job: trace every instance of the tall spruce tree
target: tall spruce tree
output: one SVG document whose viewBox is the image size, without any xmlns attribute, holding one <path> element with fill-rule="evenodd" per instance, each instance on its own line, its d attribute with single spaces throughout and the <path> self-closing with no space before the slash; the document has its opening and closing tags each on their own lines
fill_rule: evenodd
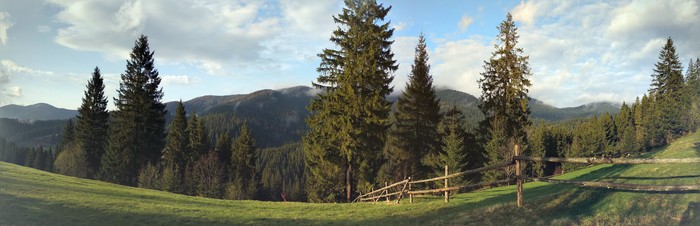
<svg viewBox="0 0 700 226">
<path fill-rule="evenodd" d="M 232 151 L 230 167 L 231 181 L 237 194 L 231 197 L 237 199 L 252 199 L 257 192 L 259 181 L 256 170 L 256 154 L 257 148 L 249 130 L 246 122 L 244 122 L 241 128 L 239 135 L 235 140 L 231 148 Z"/>
<path fill-rule="evenodd" d="M 165 122 L 165 105 L 161 102 L 163 95 L 162 88 L 159 87 L 161 80 L 158 72 L 154 67 L 153 53 L 150 49 L 147 36 L 142 35 L 135 41 L 135 45 L 130 55 L 125 73 L 121 75 L 121 80 L 117 98 L 114 99 L 115 103 L 114 120 L 110 130 L 107 148 L 101 164 L 101 176 L 106 181 L 135 186 L 137 171 L 149 164 L 155 165 L 156 161 L 160 158 L 164 143 L 165 134 L 164 130 Z"/>
<path fill-rule="evenodd" d="M 432 79 L 424 35 L 422 33 L 419 37 L 419 42 L 415 50 L 415 57 L 406 87 L 402 94 L 398 99 L 394 116 L 396 123 L 388 135 L 393 137 L 388 139 L 394 148 L 387 148 L 387 156 L 392 166 L 397 166 L 396 173 L 400 178 L 422 178 L 430 172 L 430 165 L 424 165 L 421 160 L 428 155 L 437 155 L 441 145 L 437 127 L 441 119 L 439 100 L 437 99 Z"/>
<path fill-rule="evenodd" d="M 103 92 L 105 87 L 102 75 L 98 67 L 95 68 L 91 78 L 88 82 L 80 108 L 78 110 L 77 122 L 75 134 L 77 142 L 81 143 L 78 147 L 83 148 L 84 152 L 87 156 L 87 176 L 90 178 L 96 178 L 100 168 L 100 163 L 107 141 L 109 117 L 109 113 L 107 110 L 107 99 Z"/>
<path fill-rule="evenodd" d="M 660 128 L 661 134 L 658 134 L 662 140 L 663 145 L 688 130 L 682 121 L 683 117 L 683 112 L 687 109 L 684 91 L 684 80 L 682 72 L 682 65 L 676 53 L 676 49 L 670 36 L 659 54 L 659 61 L 655 65 L 654 73 L 652 75 L 652 83 L 650 89 L 650 94 L 654 96 L 655 107 L 658 108 L 660 118 L 658 118 Z"/>
<path fill-rule="evenodd" d="M 393 73 L 398 68 L 391 49 L 393 30 L 388 23 L 376 24 L 384 21 L 391 7 L 385 7 L 373 0 L 346 0 L 343 11 L 333 18 L 338 27 L 333 33 L 330 39 L 338 49 L 324 49 L 320 55 L 321 63 L 317 70 L 320 74 L 314 86 L 322 91 L 309 107 L 312 115 L 307 121 L 309 130 L 304 138 L 304 145 L 307 167 L 307 189 L 310 201 L 341 201 L 341 197 L 349 203 L 358 190 L 368 191 L 373 187 L 376 174 L 383 160 L 382 151 L 385 143 L 391 102 L 386 99 L 393 89 L 390 84 L 393 79 Z M 337 194 L 344 189 L 345 195 Z"/>
<path fill-rule="evenodd" d="M 487 133 L 485 147 L 489 161 L 487 165 L 494 164 L 509 159 L 513 156 L 513 146 L 524 141 L 526 128 L 531 124 L 529 117 L 530 111 L 528 105 L 528 89 L 531 85 L 529 78 L 531 74 L 528 62 L 529 57 L 523 55 L 523 49 L 517 46 L 519 36 L 514 22 L 509 12 L 498 28 L 499 32 L 497 39 L 496 49 L 489 60 L 485 61 L 484 70 L 478 82 L 482 91 L 480 108 L 486 118 L 481 124 L 481 129 Z M 513 171 L 507 169 L 503 171 L 488 171 L 486 175 L 488 179 L 502 179 Z"/>
</svg>

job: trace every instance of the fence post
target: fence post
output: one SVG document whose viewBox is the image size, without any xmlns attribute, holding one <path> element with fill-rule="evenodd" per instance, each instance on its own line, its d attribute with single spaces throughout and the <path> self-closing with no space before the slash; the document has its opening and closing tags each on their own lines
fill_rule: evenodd
<svg viewBox="0 0 700 226">
<path fill-rule="evenodd" d="M 449 190 L 448 192 L 447 189 L 444 193 L 445 199 L 445 203 L 448 203 L 449 201 Z M 446 189 L 448 188 L 448 178 L 445 178 L 444 182 L 445 188 Z M 449 171 L 448 170 L 448 165 L 445 165 L 445 176 L 447 176 Z"/>
<path fill-rule="evenodd" d="M 389 203 L 389 201 L 390 197 L 388 196 L 389 190 L 390 189 L 386 189 L 385 192 L 387 193 L 386 202 Z M 384 185 L 385 189 L 388 185 L 388 182 L 385 182 L 385 187 Z"/>
<path fill-rule="evenodd" d="M 522 179 L 521 162 L 520 160 L 516 160 L 516 170 L 517 190 L 517 205 L 519 208 L 522 207 L 523 203 L 523 188 Z M 519 156 L 521 155 L 520 144 L 515 144 L 514 148 L 515 156 Z"/>
<path fill-rule="evenodd" d="M 409 194 L 409 203 L 413 203 L 413 194 Z M 411 185 L 410 181 L 409 179 L 408 190 L 409 192 L 412 191 L 412 186 L 411 188 L 412 184 Z"/>
</svg>

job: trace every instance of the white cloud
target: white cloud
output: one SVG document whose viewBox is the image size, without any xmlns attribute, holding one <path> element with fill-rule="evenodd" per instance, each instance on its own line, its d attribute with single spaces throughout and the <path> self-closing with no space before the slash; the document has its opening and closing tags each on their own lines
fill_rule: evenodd
<svg viewBox="0 0 700 226">
<path fill-rule="evenodd" d="M 512 14 L 513 18 L 515 21 L 519 21 L 529 25 L 533 25 L 535 21 L 537 11 L 537 7 L 535 3 L 533 1 L 530 1 L 526 2 L 522 2 L 512 10 Z"/>
<path fill-rule="evenodd" d="M 10 60 L 0 60 L 0 70 L 5 71 L 9 73 L 20 73 L 27 74 L 48 75 L 54 75 L 54 73 L 49 71 L 36 70 L 19 65 L 14 62 Z"/>
<path fill-rule="evenodd" d="M 163 86 L 164 85 L 190 85 L 196 83 L 198 80 L 195 78 L 190 78 L 189 76 L 183 75 L 163 75 L 165 76 L 161 76 Z"/>
<path fill-rule="evenodd" d="M 15 86 L 11 87 L 10 86 L 6 92 L 6 95 L 13 98 L 17 98 L 22 96 L 22 91 L 21 87 Z"/>
<path fill-rule="evenodd" d="M 161 63 L 194 63 L 211 73 L 220 73 L 222 65 L 235 65 L 245 66 L 261 60 L 260 53 L 264 48 L 262 43 L 270 39 L 280 31 L 279 18 L 262 16 L 262 12 L 266 7 L 264 3 L 244 0 L 236 1 L 221 0 L 204 2 L 195 0 L 172 1 L 162 0 L 101 1 L 89 0 L 68 1 L 60 0 L 49 0 L 61 9 L 55 17 L 57 21 L 67 25 L 59 29 L 55 41 L 59 44 L 73 49 L 100 52 L 113 59 L 126 59 L 135 39 L 141 34 L 147 35 L 152 49 Z"/>
<path fill-rule="evenodd" d="M 432 56 L 433 74 L 435 85 L 439 87 L 447 87 L 452 88 L 477 96 L 481 94 L 477 81 L 483 69 L 483 62 L 491 56 L 492 47 L 489 43 L 485 42 L 483 37 L 479 36 L 473 36 L 468 39 L 438 43 Z"/>
<path fill-rule="evenodd" d="M 406 29 L 408 26 L 409 25 L 403 22 L 398 22 L 393 25 L 393 29 L 395 29 L 395 31 L 400 31 Z"/>
<path fill-rule="evenodd" d="M 8 36 L 7 34 L 7 30 L 13 26 L 13 23 L 11 19 L 11 15 L 8 12 L 0 11 L 0 41 L 3 45 L 4 47 L 7 43 Z"/>
<path fill-rule="evenodd" d="M 462 31 L 462 32 L 467 30 L 469 26 L 473 23 L 473 18 L 468 16 L 469 15 L 463 15 L 460 20 L 458 25 L 460 30 Z"/>
</svg>

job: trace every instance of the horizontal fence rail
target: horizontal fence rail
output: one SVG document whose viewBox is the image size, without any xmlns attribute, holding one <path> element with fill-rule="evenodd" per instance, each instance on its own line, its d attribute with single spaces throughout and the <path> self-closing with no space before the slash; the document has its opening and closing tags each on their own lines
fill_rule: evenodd
<svg viewBox="0 0 700 226">
<path fill-rule="evenodd" d="M 504 161 L 497 164 L 480 168 L 475 169 L 451 174 L 444 176 L 433 178 L 408 182 L 411 184 L 413 184 L 429 182 L 447 179 L 465 175 L 477 173 L 485 171 L 498 169 L 509 166 L 514 165 L 513 161 L 509 161 Z"/>
<path fill-rule="evenodd" d="M 445 188 L 433 189 L 426 190 L 408 191 L 407 194 L 412 195 L 422 194 L 439 193 L 447 191 L 453 191 L 467 189 L 475 188 L 479 188 L 489 186 L 494 186 L 511 183 L 514 182 L 514 179 L 503 179 L 505 180 L 501 180 L 493 182 L 485 182 L 481 183 L 462 186 L 457 186 Z"/>
<path fill-rule="evenodd" d="M 595 164 L 658 164 L 681 163 L 700 163 L 700 158 L 667 159 L 646 159 L 624 158 L 573 158 L 551 157 L 542 157 L 520 156 L 516 156 L 512 159 L 523 161 L 542 161 L 547 162 L 570 163 Z"/>
<path fill-rule="evenodd" d="M 643 191 L 664 192 L 675 191 L 700 191 L 700 184 L 692 185 L 660 185 L 638 184 L 626 184 L 606 182 L 592 181 L 561 180 L 556 179 L 544 178 L 536 178 L 524 177 L 525 180 L 537 181 L 560 184 L 572 184 L 585 187 L 593 187 L 600 188 L 617 189 L 624 190 Z"/>
</svg>

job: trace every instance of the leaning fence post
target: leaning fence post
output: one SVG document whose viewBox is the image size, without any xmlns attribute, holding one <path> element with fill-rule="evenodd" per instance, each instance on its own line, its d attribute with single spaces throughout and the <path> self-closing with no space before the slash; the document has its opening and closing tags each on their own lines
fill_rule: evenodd
<svg viewBox="0 0 700 226">
<path fill-rule="evenodd" d="M 517 190 L 517 196 L 516 198 L 518 208 L 522 207 L 523 203 L 523 189 L 522 178 L 521 165 L 521 161 L 519 160 L 515 160 L 516 162 L 516 170 Z M 520 148 L 520 144 L 515 144 L 514 148 L 515 156 L 520 156 L 521 152 Z"/>
<path fill-rule="evenodd" d="M 448 203 L 449 201 L 449 191 L 447 190 L 448 186 L 448 178 L 445 178 L 444 182 L 445 188 L 444 197 L 445 195 L 445 203 Z M 448 165 L 445 165 L 445 176 L 448 176 Z"/>
</svg>

